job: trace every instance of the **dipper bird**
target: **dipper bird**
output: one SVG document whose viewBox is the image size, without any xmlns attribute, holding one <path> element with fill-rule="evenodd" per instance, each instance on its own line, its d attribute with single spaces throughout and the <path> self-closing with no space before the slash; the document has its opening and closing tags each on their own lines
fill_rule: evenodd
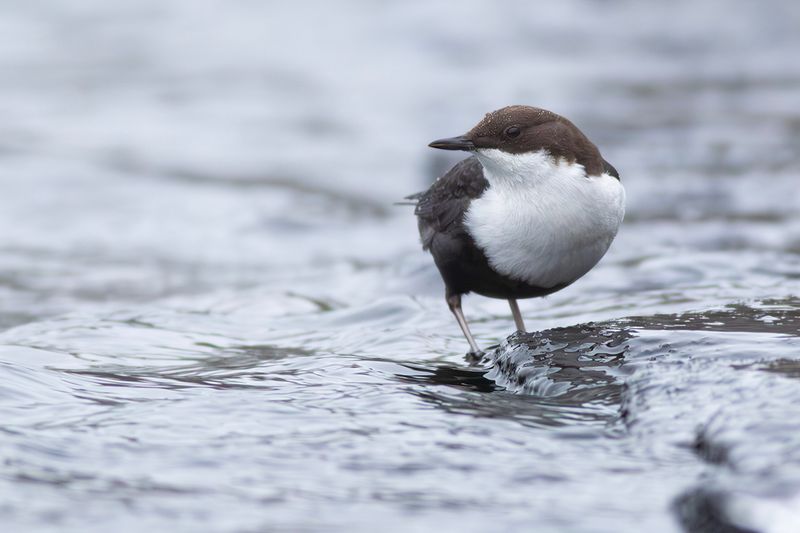
<svg viewBox="0 0 800 533">
<path fill-rule="evenodd" d="M 472 355 L 481 353 L 462 311 L 461 295 L 472 292 L 485 296 L 508 300 L 517 330 L 526 331 L 516 299 L 545 296 L 568 286 L 593 268 L 607 251 L 624 217 L 625 193 L 615 168 L 602 157 L 597 147 L 569 120 L 550 111 L 516 104 L 489 113 L 465 135 L 432 141 L 429 146 L 437 149 L 466 151 L 474 155 L 458 163 L 426 191 L 407 197 L 416 201 L 415 213 L 423 248 L 431 253 L 445 284 L 447 303 L 470 346 Z"/>
</svg>

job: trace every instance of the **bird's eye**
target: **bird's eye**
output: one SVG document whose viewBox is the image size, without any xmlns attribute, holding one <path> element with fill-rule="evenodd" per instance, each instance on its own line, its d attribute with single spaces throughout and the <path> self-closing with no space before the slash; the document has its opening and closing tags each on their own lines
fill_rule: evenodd
<svg viewBox="0 0 800 533">
<path fill-rule="evenodd" d="M 509 138 L 515 138 L 519 136 L 521 132 L 520 128 L 516 126 L 509 126 L 509 127 L 505 129 L 504 134 Z"/>
</svg>

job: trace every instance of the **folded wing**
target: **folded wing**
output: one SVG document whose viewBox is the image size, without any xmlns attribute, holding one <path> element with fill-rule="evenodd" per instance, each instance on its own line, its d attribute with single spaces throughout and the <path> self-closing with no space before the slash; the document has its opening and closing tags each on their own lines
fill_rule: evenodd
<svg viewBox="0 0 800 533">
<path fill-rule="evenodd" d="M 460 230 L 463 223 L 463 218 L 471 200 L 480 197 L 484 190 L 488 187 L 488 183 L 483 174 L 483 168 L 477 158 L 473 156 L 458 163 L 449 171 L 435 182 L 427 191 L 412 195 L 406 198 L 417 201 L 415 211 L 418 221 L 419 231 L 424 251 L 430 249 L 432 241 L 437 233 L 441 233 Z"/>
</svg>

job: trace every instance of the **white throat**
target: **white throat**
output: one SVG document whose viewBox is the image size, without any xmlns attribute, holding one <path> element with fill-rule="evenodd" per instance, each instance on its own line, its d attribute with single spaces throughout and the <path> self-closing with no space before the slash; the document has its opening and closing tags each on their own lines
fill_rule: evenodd
<svg viewBox="0 0 800 533">
<path fill-rule="evenodd" d="M 500 274 L 539 287 L 548 288 L 571 283 L 589 271 L 604 255 L 615 236 L 624 216 L 624 190 L 618 179 L 608 174 L 587 177 L 583 165 L 557 160 L 543 151 L 520 154 L 512 154 L 493 149 L 475 151 L 484 168 L 484 174 L 490 185 L 480 198 L 473 200 L 465 216 L 465 223 L 470 234 L 486 255 L 492 267 Z"/>
</svg>

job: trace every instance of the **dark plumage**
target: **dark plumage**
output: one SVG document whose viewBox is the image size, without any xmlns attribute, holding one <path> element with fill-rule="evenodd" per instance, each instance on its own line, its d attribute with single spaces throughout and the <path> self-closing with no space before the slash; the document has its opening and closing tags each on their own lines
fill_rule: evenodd
<svg viewBox="0 0 800 533">
<path fill-rule="evenodd" d="M 458 163 L 426 191 L 407 197 L 418 201 L 415 210 L 423 249 L 431 253 L 445 283 L 447 297 L 474 292 L 488 297 L 501 298 L 523 298 L 543 296 L 559 290 L 562 286 L 547 288 L 536 287 L 504 276 L 492 269 L 485 254 L 476 244 L 464 225 L 464 216 L 472 200 L 479 197 L 489 185 L 483 174 L 483 168 L 477 157 L 473 156 Z"/>
</svg>

